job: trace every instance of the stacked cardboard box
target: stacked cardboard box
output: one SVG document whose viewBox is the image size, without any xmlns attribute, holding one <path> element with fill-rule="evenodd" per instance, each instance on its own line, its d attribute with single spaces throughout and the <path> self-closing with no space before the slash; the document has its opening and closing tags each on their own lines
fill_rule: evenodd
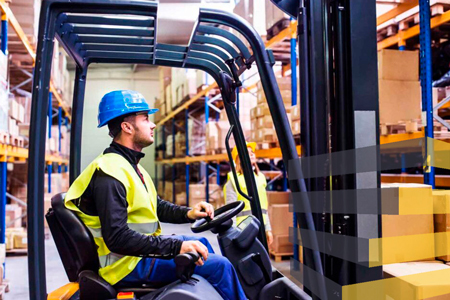
<svg viewBox="0 0 450 300">
<path fill-rule="evenodd" d="M 21 217 L 23 212 L 22 207 L 17 204 L 7 204 L 6 207 L 6 219 L 5 217 L 7 229 L 8 228 L 20 228 L 22 225 L 22 219 Z"/>
<path fill-rule="evenodd" d="M 204 115 L 203 115 L 196 119 L 201 122 L 196 122 L 191 119 L 188 120 L 189 140 L 189 155 L 206 155 L 206 150 L 205 135 L 206 129 L 203 125 L 204 121 Z"/>
<path fill-rule="evenodd" d="M 260 81 L 257 85 L 257 106 L 253 108 L 250 112 L 251 125 L 252 135 L 251 140 L 261 143 L 272 143 L 277 141 L 276 133 L 274 127 L 267 100 Z M 278 77 L 277 81 L 287 114 L 289 120 L 291 124 L 291 102 L 292 104 L 291 79 L 288 77 Z"/>
<path fill-rule="evenodd" d="M 21 227 L 16 227 L 18 228 L 7 228 L 5 234 L 6 232 L 6 250 L 19 249 L 26 249 L 27 247 L 27 237 L 26 233 L 25 228 Z"/>
<path fill-rule="evenodd" d="M 273 26 L 277 24 L 281 21 L 285 20 L 289 21 L 290 19 L 289 15 L 286 14 L 281 10 L 274 5 L 270 1 L 266 1 L 265 4 L 266 11 L 265 9 L 266 30 L 273 28 Z"/>
<path fill-rule="evenodd" d="M 409 299 L 414 300 L 425 299 L 442 300 L 449 299 L 450 283 L 450 278 L 448 275 L 450 272 L 450 266 L 444 264 L 438 261 L 431 261 L 427 262 L 413 262 L 392 264 L 383 266 L 384 280 L 373 287 L 379 287 L 372 290 L 371 296 L 375 299 Z M 360 298 L 355 294 L 356 299 L 364 298 L 361 293 Z"/>
<path fill-rule="evenodd" d="M 206 201 L 206 184 L 189 184 L 189 207 L 193 207 L 197 204 L 203 201 Z M 209 183 L 209 202 L 216 208 L 217 208 L 223 205 L 223 196 L 221 187 L 219 185 Z"/>
<path fill-rule="evenodd" d="M 294 106 L 293 105 L 291 112 L 290 117 L 291 115 L 291 128 L 293 135 L 299 135 L 300 133 L 301 124 L 300 121 L 300 106 L 298 105 Z"/>
<path fill-rule="evenodd" d="M 9 7 L 14 14 L 14 15 L 33 47 L 36 46 L 37 40 L 40 6 L 41 8 L 41 0 L 16 0 L 16 1 L 9 3 Z M 8 31 L 9 38 L 13 39 L 17 39 L 17 35 L 13 28 L 9 26 Z"/>
<path fill-rule="evenodd" d="M 421 89 L 419 79 L 419 55 L 418 51 L 409 51 L 383 50 L 378 53 L 379 94 L 380 124 L 396 124 L 400 122 L 408 121 L 421 118 Z"/>
<path fill-rule="evenodd" d="M 420 184 L 406 184 L 394 183 L 392 184 L 382 184 L 382 204 L 383 208 L 382 223 L 382 234 L 383 240 L 381 256 L 385 264 L 389 263 L 413 261 L 434 260 L 435 256 L 434 228 L 433 221 L 433 198 L 431 186 Z M 393 207 L 398 207 L 398 212 L 390 212 L 386 211 L 386 206 Z M 414 247 L 398 247 L 398 245 L 407 245 L 414 242 Z M 384 196 L 388 193 L 396 196 L 387 198 Z M 400 257 L 401 261 L 397 261 Z"/>
<path fill-rule="evenodd" d="M 447 263 L 450 262 L 450 238 L 449 234 L 450 230 L 450 191 L 438 191 L 433 191 L 434 211 L 434 224 L 435 240 L 435 244 L 436 258 L 443 261 Z"/>
<path fill-rule="evenodd" d="M 268 190 L 267 195 L 269 208 L 268 211 L 270 221 L 272 229 L 272 232 L 274 239 L 271 249 L 275 254 L 289 254 L 293 253 L 293 245 L 289 239 L 289 227 L 293 227 L 293 213 L 289 211 L 289 202 L 290 192 L 269 192 Z"/>
</svg>

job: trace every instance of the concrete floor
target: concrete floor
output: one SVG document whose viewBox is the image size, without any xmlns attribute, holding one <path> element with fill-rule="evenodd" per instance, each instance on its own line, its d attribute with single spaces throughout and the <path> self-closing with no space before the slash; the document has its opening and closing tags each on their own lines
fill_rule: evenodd
<svg viewBox="0 0 450 300">
<path fill-rule="evenodd" d="M 5 299 L 8 300 L 28 299 L 28 277 L 27 256 L 18 256 L 12 257 L 8 256 L 6 259 L 6 277 L 10 283 L 10 292 L 5 294 Z M 47 291 L 52 291 L 68 283 L 68 279 L 66 275 L 61 261 L 55 245 L 51 238 L 45 241 L 46 259 L 46 273 Z M 173 234 L 182 235 L 195 235 L 191 232 L 189 224 L 177 225 L 163 223 L 162 228 L 163 226 L 163 233 L 167 235 Z M 209 231 L 196 235 L 198 236 L 207 237 L 216 253 L 220 253 L 220 251 L 216 236 Z M 288 260 L 272 264 L 276 268 L 286 276 L 290 278 L 289 271 L 289 261 Z"/>
</svg>

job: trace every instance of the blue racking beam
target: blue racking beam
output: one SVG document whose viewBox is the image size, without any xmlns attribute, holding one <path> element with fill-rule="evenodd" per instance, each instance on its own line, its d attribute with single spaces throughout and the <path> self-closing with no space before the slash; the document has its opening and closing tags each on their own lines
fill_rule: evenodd
<svg viewBox="0 0 450 300">
<path fill-rule="evenodd" d="M 425 133 L 425 160 L 424 179 L 424 183 L 430 185 L 435 189 L 435 171 L 433 166 L 432 168 L 432 151 L 428 151 L 428 139 L 434 139 L 433 124 L 433 114 L 432 91 L 432 72 L 431 49 L 431 39 L 430 16 L 430 0 L 419 0 L 420 22 L 420 32 L 419 36 L 420 42 L 420 68 L 422 96 L 422 114 L 426 115 L 421 118 L 426 120 Z"/>
</svg>

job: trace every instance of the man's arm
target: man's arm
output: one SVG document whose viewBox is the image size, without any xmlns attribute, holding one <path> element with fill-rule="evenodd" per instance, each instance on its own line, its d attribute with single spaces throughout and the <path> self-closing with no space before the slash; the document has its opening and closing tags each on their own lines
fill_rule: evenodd
<svg viewBox="0 0 450 300">
<path fill-rule="evenodd" d="M 126 192 L 125 188 L 121 182 L 99 170 L 96 173 L 93 195 L 101 224 L 102 235 L 108 249 L 117 254 L 135 256 L 145 256 L 167 258 L 172 258 L 180 253 L 182 241 L 162 236 L 149 236 L 142 234 L 130 229 L 127 224 L 127 209 Z"/>
<path fill-rule="evenodd" d="M 191 223 L 195 221 L 188 218 L 187 214 L 190 210 L 190 208 L 173 204 L 169 202 L 162 199 L 158 196 L 157 201 L 157 212 L 158 218 L 161 222 L 172 223 L 176 224 Z"/>
</svg>

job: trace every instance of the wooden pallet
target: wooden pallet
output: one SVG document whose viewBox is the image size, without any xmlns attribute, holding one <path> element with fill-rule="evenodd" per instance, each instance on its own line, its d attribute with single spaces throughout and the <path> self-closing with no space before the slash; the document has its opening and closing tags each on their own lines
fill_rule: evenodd
<svg viewBox="0 0 450 300">
<path fill-rule="evenodd" d="M 269 40 L 271 39 L 280 33 L 281 31 L 290 26 L 290 22 L 292 22 L 288 19 L 281 19 L 271 27 L 272 28 L 267 29 L 267 40 Z"/>
<path fill-rule="evenodd" d="M 421 125 L 421 123 L 417 120 L 411 120 L 409 121 L 401 122 L 394 124 L 380 124 L 380 135 L 384 136 L 386 135 L 397 134 L 408 133 L 412 133 L 420 131 Z"/>
<path fill-rule="evenodd" d="M 289 259 L 293 256 L 293 252 L 278 253 L 272 250 L 269 251 L 271 258 L 273 258 L 275 262 L 280 262 L 284 259 Z"/>
<path fill-rule="evenodd" d="M 9 256 L 20 256 L 27 255 L 27 249 L 8 249 L 10 250 L 6 250 L 6 255 Z"/>
<path fill-rule="evenodd" d="M 277 141 L 271 141 L 269 142 L 261 142 L 257 144 L 257 149 L 260 150 L 265 150 L 279 147 L 279 142 Z"/>
<path fill-rule="evenodd" d="M 0 131 L 0 144 L 9 144 L 9 134 L 6 132 Z"/>
<path fill-rule="evenodd" d="M 401 31 L 406 30 L 420 23 L 420 15 L 421 14 L 417 13 L 416 14 L 409 16 L 402 20 L 398 22 L 398 30 Z M 436 3 L 430 7 L 431 17 L 431 18 L 437 16 L 442 15 L 442 14 L 450 9 L 450 4 L 445 1 L 436 1 L 439 3 Z"/>
<path fill-rule="evenodd" d="M 226 149 L 220 148 L 216 149 L 207 149 L 206 152 L 207 155 L 215 155 L 222 154 L 226 153 Z"/>
<path fill-rule="evenodd" d="M 10 135 L 10 139 L 9 144 L 14 146 L 23 148 L 24 146 L 24 138 L 20 136 Z"/>
<path fill-rule="evenodd" d="M 377 42 L 379 42 L 398 33 L 398 24 L 391 24 L 387 26 L 377 31 Z"/>
<path fill-rule="evenodd" d="M 10 290 L 9 285 L 9 281 L 7 280 L 3 280 L 3 281 L 0 285 L 0 300 L 6 299 L 5 298 L 5 293 L 8 293 Z"/>
</svg>

